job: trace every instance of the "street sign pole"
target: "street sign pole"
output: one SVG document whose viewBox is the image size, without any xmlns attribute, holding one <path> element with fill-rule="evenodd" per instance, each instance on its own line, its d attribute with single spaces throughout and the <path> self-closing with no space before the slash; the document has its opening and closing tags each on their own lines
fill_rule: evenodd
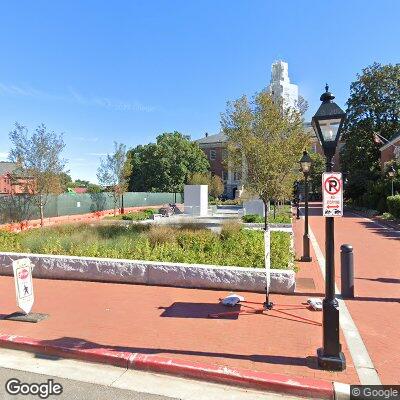
<svg viewBox="0 0 400 400">
<path fill-rule="evenodd" d="M 326 259 L 325 272 L 325 297 L 323 301 L 323 347 L 318 349 L 317 353 L 319 366 L 328 370 L 344 370 L 346 366 L 345 356 L 341 350 L 339 334 L 339 306 L 335 296 L 335 274 L 334 251 L 334 218 L 343 215 L 343 187 L 341 174 L 332 172 L 332 157 L 327 157 L 326 170 L 322 177 L 323 205 L 323 214 L 325 217 L 325 255 Z"/>
</svg>

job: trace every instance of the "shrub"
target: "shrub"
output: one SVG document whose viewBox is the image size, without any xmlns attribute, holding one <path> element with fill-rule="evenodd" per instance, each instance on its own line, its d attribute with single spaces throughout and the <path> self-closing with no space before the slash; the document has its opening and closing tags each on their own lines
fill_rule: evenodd
<svg viewBox="0 0 400 400">
<path fill-rule="evenodd" d="M 255 214 L 247 214 L 242 217 L 243 222 L 248 223 L 260 223 L 264 222 L 264 218 L 262 216 Z"/>
<path fill-rule="evenodd" d="M 275 218 L 274 217 L 272 211 L 268 216 L 268 222 L 273 223 L 291 223 L 291 213 L 289 212 L 283 211 L 285 212 L 280 212 L 276 213 Z M 264 219 L 265 218 L 260 215 L 254 214 L 247 214 L 242 217 L 243 222 L 248 223 L 264 223 Z"/>
<path fill-rule="evenodd" d="M 218 265 L 231 265 L 243 267 L 264 268 L 264 244 L 262 231 L 241 229 L 238 222 L 224 225 L 223 234 L 217 234 L 208 229 L 201 229 L 175 228 L 165 225 L 157 225 L 147 226 L 134 224 L 124 225 L 114 225 L 100 223 L 92 224 L 74 224 L 38 229 L 27 230 L 19 233 L 0 231 L 0 251 L 10 251 L 55 254 L 94 257 L 102 257 L 174 262 L 195 263 Z M 282 232 L 271 232 L 271 265 L 275 268 L 287 268 L 293 258 L 290 248 L 290 235 Z"/>
<path fill-rule="evenodd" d="M 393 196 L 389 196 L 387 199 L 388 211 L 389 209 L 390 214 L 394 216 L 396 218 L 400 218 L 400 195 L 397 195 Z"/>
<path fill-rule="evenodd" d="M 150 227 L 146 234 L 147 237 L 150 243 L 153 247 L 160 244 L 167 243 L 172 243 L 176 241 L 176 229 L 166 225 L 161 225 L 155 224 Z"/>
<path fill-rule="evenodd" d="M 220 235 L 222 239 L 226 239 L 234 235 L 237 235 L 241 230 L 241 225 L 239 221 L 228 221 L 223 223 L 221 229 L 221 233 Z"/>
</svg>

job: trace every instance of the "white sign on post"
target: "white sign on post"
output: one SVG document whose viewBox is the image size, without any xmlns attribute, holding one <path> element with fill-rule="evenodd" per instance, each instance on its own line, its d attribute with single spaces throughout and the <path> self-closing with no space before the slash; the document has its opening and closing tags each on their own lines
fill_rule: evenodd
<svg viewBox="0 0 400 400">
<path fill-rule="evenodd" d="M 343 182 L 341 173 L 331 172 L 327 173 L 323 173 L 322 178 L 323 207 L 323 217 L 343 217 Z"/>
<path fill-rule="evenodd" d="M 23 258 L 12 262 L 13 267 L 15 286 L 17 302 L 19 307 L 28 315 L 31 310 L 34 302 L 34 298 L 32 276 L 32 270 L 34 266 L 28 258 Z"/>
</svg>

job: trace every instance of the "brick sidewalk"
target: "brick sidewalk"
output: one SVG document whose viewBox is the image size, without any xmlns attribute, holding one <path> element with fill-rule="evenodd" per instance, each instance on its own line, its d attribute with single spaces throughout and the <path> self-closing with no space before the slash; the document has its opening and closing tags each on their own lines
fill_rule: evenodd
<svg viewBox="0 0 400 400">
<path fill-rule="evenodd" d="M 36 324 L 7 321 L 1 321 L 0 333 L 24 336 L 40 340 L 45 344 L 68 344 L 71 348 L 78 347 L 83 340 L 89 342 L 89 346 L 108 349 L 112 351 L 127 351 L 173 357 L 194 362 L 201 362 L 272 373 L 278 373 L 290 376 L 312 378 L 349 383 L 358 382 L 348 351 L 344 349 L 349 361 L 347 370 L 343 372 L 327 372 L 316 369 L 316 348 L 321 345 L 321 327 L 275 311 L 268 314 L 243 315 L 230 319 L 207 319 L 208 313 L 226 311 L 218 302 L 218 298 L 228 293 L 224 291 L 216 291 L 135 285 L 98 283 L 71 281 L 43 280 L 36 279 L 34 283 L 36 296 L 34 311 L 50 314 L 48 319 Z M 322 314 L 308 310 L 302 305 L 308 297 L 300 294 L 293 296 L 273 295 L 273 301 L 285 312 L 320 322 Z M 1 311 L 3 315 L 16 311 L 13 279 L 8 277 L 0 277 L 0 290 L 2 294 Z M 265 299 L 261 294 L 243 293 L 247 300 L 261 302 Z M 291 306 L 282 307 L 280 303 Z"/>
<path fill-rule="evenodd" d="M 400 337 L 399 333 L 400 329 L 400 232 L 381 226 L 361 216 L 347 212 L 344 218 L 335 218 L 335 257 L 336 279 L 337 285 L 340 289 L 340 245 L 346 243 L 353 245 L 355 261 L 355 300 L 346 300 L 346 304 L 367 348 L 374 365 L 383 384 L 400 384 Z M 310 225 L 321 249 L 324 253 L 325 231 L 324 233 L 324 218 L 320 217 L 321 212 L 320 205 L 312 204 L 310 210 Z M 305 222 L 301 220 L 301 225 Z"/>
</svg>

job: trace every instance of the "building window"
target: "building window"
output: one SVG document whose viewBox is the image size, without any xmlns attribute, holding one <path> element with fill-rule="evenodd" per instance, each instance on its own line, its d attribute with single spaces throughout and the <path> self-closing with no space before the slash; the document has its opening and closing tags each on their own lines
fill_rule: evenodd
<svg viewBox="0 0 400 400">
<path fill-rule="evenodd" d="M 227 158 L 228 154 L 227 150 L 225 149 L 223 149 L 222 152 L 222 159 L 225 160 Z"/>
<path fill-rule="evenodd" d="M 210 160 L 215 160 L 216 158 L 216 150 L 210 150 Z"/>
<path fill-rule="evenodd" d="M 235 172 L 234 175 L 234 180 L 237 181 L 241 180 L 241 173 L 239 172 Z"/>
<path fill-rule="evenodd" d="M 227 171 L 223 171 L 222 174 L 222 178 L 224 181 L 228 180 L 228 173 Z"/>
</svg>

